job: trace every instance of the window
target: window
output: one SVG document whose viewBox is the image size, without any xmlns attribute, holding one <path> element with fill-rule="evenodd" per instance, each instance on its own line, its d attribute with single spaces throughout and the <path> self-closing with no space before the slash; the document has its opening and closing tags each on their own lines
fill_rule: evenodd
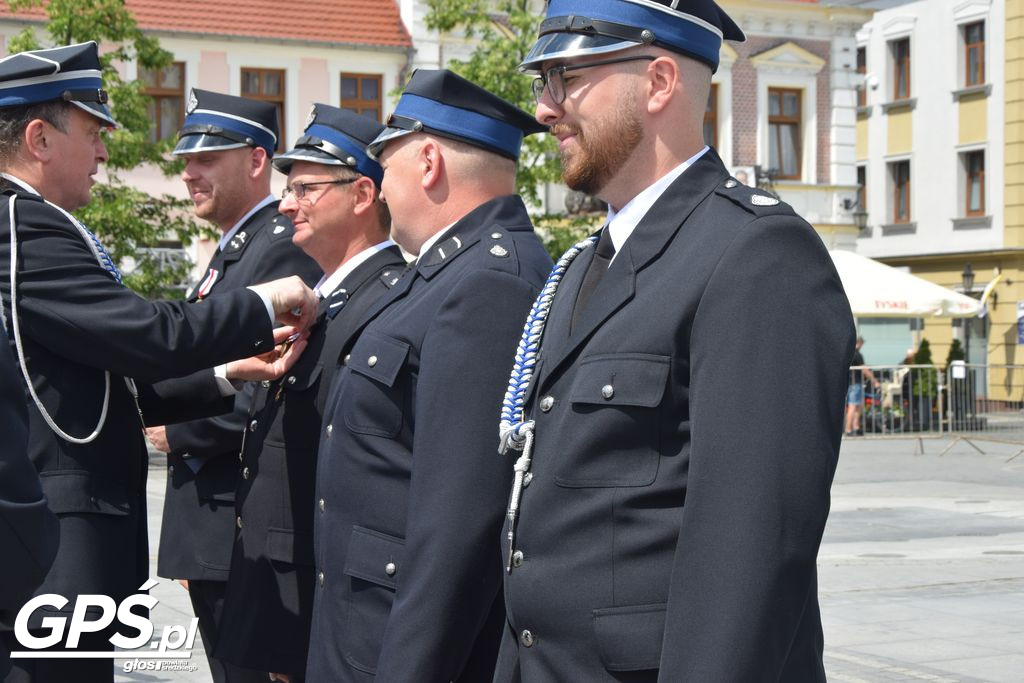
<svg viewBox="0 0 1024 683">
<path fill-rule="evenodd" d="M 801 175 L 801 123 L 801 90 L 792 89 L 768 88 L 769 110 L 769 168 L 776 171 L 776 179 L 799 179 Z"/>
<path fill-rule="evenodd" d="M 368 116 L 379 122 L 382 121 L 382 76 L 366 74 L 342 73 L 341 78 L 341 100 L 340 107 L 356 113 Z"/>
<path fill-rule="evenodd" d="M 241 72 L 241 92 L 242 96 L 252 99 L 271 102 L 275 104 L 278 112 L 278 127 L 279 131 L 277 151 L 281 152 L 285 150 L 284 141 L 286 133 L 284 110 L 285 92 L 285 71 L 273 69 L 243 68 Z"/>
<path fill-rule="evenodd" d="M 910 160 L 890 163 L 890 169 L 893 191 L 893 224 L 909 223 L 911 218 L 910 211 L 911 182 L 910 175 Z"/>
<path fill-rule="evenodd" d="M 865 79 L 867 73 L 866 54 L 866 47 L 858 47 L 856 55 L 856 71 L 861 77 L 861 82 L 858 88 L 858 96 L 857 107 L 862 108 L 867 106 L 867 85 Z"/>
<path fill-rule="evenodd" d="M 909 99 L 911 90 L 910 75 L 910 38 L 899 39 L 891 43 L 894 72 L 893 85 L 894 83 L 893 100 Z"/>
<path fill-rule="evenodd" d="M 963 155 L 966 182 L 965 187 L 965 216 L 972 217 L 985 215 L 985 160 L 983 151 L 973 151 Z"/>
<path fill-rule="evenodd" d="M 143 93 L 152 98 L 147 107 L 149 117 L 153 124 L 149 132 L 149 142 L 155 142 L 173 137 L 182 126 L 184 119 L 184 81 L 185 66 L 183 62 L 174 62 L 162 69 L 154 70 L 140 66 L 138 78 L 143 84 Z"/>
<path fill-rule="evenodd" d="M 857 185 L 857 210 L 867 212 L 867 207 L 866 178 L 867 169 L 865 165 L 860 165 L 856 167 Z"/>
<path fill-rule="evenodd" d="M 984 46 L 985 48 L 984 27 L 984 22 L 977 22 L 964 26 L 964 47 L 965 51 L 964 58 L 965 87 L 985 84 Z"/>
<path fill-rule="evenodd" d="M 718 144 L 718 84 L 712 84 L 709 96 L 703 124 L 704 141 L 707 145 L 717 148 Z"/>
</svg>

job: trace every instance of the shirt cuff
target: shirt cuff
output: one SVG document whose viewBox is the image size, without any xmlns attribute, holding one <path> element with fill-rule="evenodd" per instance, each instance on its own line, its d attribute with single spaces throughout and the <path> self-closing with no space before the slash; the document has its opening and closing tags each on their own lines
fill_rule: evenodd
<svg viewBox="0 0 1024 683">
<path fill-rule="evenodd" d="M 214 370 L 216 385 L 222 397 L 228 397 L 233 396 L 241 390 L 244 382 L 239 380 L 234 380 L 228 379 L 226 375 L 227 371 L 227 364 L 215 366 Z"/>
</svg>

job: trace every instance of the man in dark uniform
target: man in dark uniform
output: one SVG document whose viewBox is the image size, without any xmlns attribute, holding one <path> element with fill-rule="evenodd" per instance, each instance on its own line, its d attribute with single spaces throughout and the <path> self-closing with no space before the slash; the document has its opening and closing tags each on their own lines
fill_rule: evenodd
<svg viewBox="0 0 1024 683">
<path fill-rule="evenodd" d="M 154 425 L 211 413 L 208 406 L 224 409 L 220 396 L 199 396 L 199 400 L 162 402 L 148 382 L 191 372 L 249 354 L 272 350 L 272 318 L 305 325 L 315 312 L 313 293 L 295 277 L 229 293 L 217 300 L 195 306 L 186 302 L 148 302 L 122 286 L 116 265 L 93 234 L 68 212 L 88 203 L 92 178 L 107 156 L 101 132 L 114 123 L 105 105 L 95 42 L 14 55 L 0 61 L 0 158 L 6 207 L 0 218 L 0 286 L 5 324 L 14 341 L 29 405 L 29 449 L 50 506 L 59 518 L 61 539 L 55 561 L 38 593 L 56 593 L 69 601 L 62 609 L 39 608 L 28 618 L 29 629 L 45 629 L 43 618 L 70 619 L 79 594 L 102 594 L 119 603 L 149 579 L 144 486 L 148 459 L 141 431 L 140 412 Z M 97 682 L 113 680 L 110 659 L 18 659 L 7 681 Z M 78 648 L 84 651 L 112 650 L 110 628 L 82 636 Z M 10 632 L 16 613 L 3 613 L 3 640 L 10 649 L 24 649 Z"/>
<path fill-rule="evenodd" d="M 320 313 L 310 333 L 309 344 L 299 363 L 280 381 L 264 383 L 257 389 L 249 417 L 250 425 L 241 454 L 241 476 L 235 496 L 237 527 L 216 657 L 249 668 L 273 673 L 292 683 L 301 681 L 305 673 L 314 588 L 313 525 L 316 457 L 324 402 L 339 362 L 340 349 L 348 345 L 358 319 L 404 272 L 405 262 L 398 247 L 388 239 L 390 216 L 378 193 L 383 171 L 365 149 L 384 127 L 368 117 L 323 104 L 314 105 L 304 134 L 291 151 L 274 159 L 275 168 L 289 175 L 280 211 L 295 223 L 294 240 L 326 273 L 314 290 L 321 299 Z"/>
<path fill-rule="evenodd" d="M 500 401 L 503 381 L 521 320 L 551 264 L 515 191 L 515 169 L 523 136 L 544 129 L 525 113 L 450 71 L 415 71 L 385 130 L 370 147 L 385 170 L 383 193 L 392 215 L 394 240 L 418 258 L 415 264 L 358 323 L 359 338 L 347 348 L 326 408 L 318 462 L 315 521 L 316 589 L 307 679 L 318 683 L 352 681 L 483 681 L 492 674 L 502 620 L 500 555 L 494 539 L 501 526 L 502 497 L 512 476 L 510 464 L 492 456 L 494 431 L 487 418 Z"/>
<path fill-rule="evenodd" d="M 322 275 L 318 265 L 292 243 L 293 228 L 289 219 L 278 213 L 278 203 L 270 192 L 272 159 L 279 135 L 276 106 L 268 103 L 193 88 L 186 107 L 187 114 L 174 153 L 186 161 L 182 177 L 194 202 L 196 215 L 214 224 L 223 236 L 199 283 L 188 294 L 191 302 L 287 275 L 299 275 L 310 286 Z M 237 459 L 246 427 L 253 388 L 249 383 L 236 397 L 233 410 L 229 414 L 147 430 L 154 447 L 168 453 L 167 485 L 160 540 L 158 574 L 186 582 L 216 683 L 263 682 L 266 674 L 219 662 L 212 654 L 217 640 L 235 527 L 234 494 L 238 479 Z"/>
<path fill-rule="evenodd" d="M 537 117 L 558 138 L 564 179 L 570 187 L 607 201 L 610 219 L 600 233 L 572 248 L 560 261 L 558 281 L 532 311 L 501 416 L 502 448 L 517 468 L 502 539 L 508 619 L 495 681 L 553 681 L 824 681 L 821 623 L 817 600 L 816 556 L 829 508 L 829 488 L 838 457 L 846 368 L 853 342 L 853 319 L 839 279 L 817 233 L 775 197 L 739 184 L 702 140 L 702 119 L 722 39 L 743 40 L 743 33 L 713 1 L 551 0 L 538 41 L 520 68 L 536 75 Z"/>
<path fill-rule="evenodd" d="M 7 340 L 6 329 L 0 327 L 5 334 L 4 343 L 0 343 L 0 433 L 3 437 L 0 447 L 0 545 L 4 554 L 0 567 L 0 613 L 19 610 L 43 580 L 52 563 L 57 550 L 59 535 L 57 518 L 48 507 L 39 483 L 38 475 L 28 456 L 28 416 L 24 398 L 24 389 Z M 5 676 L 10 667 L 8 645 L 0 640 L 0 677 Z"/>
</svg>

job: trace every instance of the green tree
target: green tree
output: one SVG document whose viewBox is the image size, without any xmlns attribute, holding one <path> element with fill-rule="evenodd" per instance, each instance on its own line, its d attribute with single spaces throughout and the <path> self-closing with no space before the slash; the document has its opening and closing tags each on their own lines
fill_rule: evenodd
<svg viewBox="0 0 1024 683">
<path fill-rule="evenodd" d="M 143 94 L 141 81 L 124 81 L 115 65 L 135 60 L 141 69 L 158 70 L 170 64 L 173 55 L 161 48 L 157 39 L 143 34 L 123 0 L 6 0 L 11 11 L 22 11 L 36 7 L 46 7 L 45 42 L 30 25 L 9 42 L 9 53 L 42 48 L 44 44 L 57 46 L 94 40 L 101 45 L 102 78 L 110 97 L 110 108 L 120 126 L 105 138 L 110 160 L 106 164 L 108 182 L 94 185 L 92 202 L 76 212 L 76 216 L 97 233 L 116 261 L 123 264 L 129 260 L 135 264 L 125 276 L 125 283 L 143 295 L 153 297 L 181 295 L 173 286 L 185 279 L 192 264 L 186 261 L 168 264 L 148 249 L 171 236 L 186 245 L 199 236 L 210 232 L 192 220 L 192 203 L 167 194 L 156 197 L 128 186 L 119 174 L 143 164 L 154 164 L 168 176 L 181 172 L 181 163 L 166 156 L 172 141 L 153 143 L 148 140 L 152 122 L 148 109 L 150 98 Z"/>
<path fill-rule="evenodd" d="M 961 361 L 965 360 L 965 353 L 959 339 L 954 338 L 948 352 L 945 365 L 949 367 L 952 362 L 957 360 Z"/>
<path fill-rule="evenodd" d="M 534 111 L 535 103 L 531 90 L 531 78 L 520 73 L 518 67 L 534 44 L 542 15 L 535 11 L 539 3 L 529 0 L 427 0 L 429 11 L 425 19 L 428 28 L 444 33 L 459 31 L 476 45 L 468 60 L 451 60 L 446 67 L 528 112 Z M 555 140 L 549 135 L 533 135 L 524 140 L 517 178 L 518 191 L 527 203 L 540 205 L 539 189 L 544 183 L 558 181 L 561 175 Z"/>
</svg>

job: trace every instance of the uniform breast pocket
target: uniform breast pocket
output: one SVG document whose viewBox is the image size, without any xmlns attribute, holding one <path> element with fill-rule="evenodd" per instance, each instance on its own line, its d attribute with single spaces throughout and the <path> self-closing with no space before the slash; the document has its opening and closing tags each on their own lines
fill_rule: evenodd
<svg viewBox="0 0 1024 683">
<path fill-rule="evenodd" d="M 570 390 L 570 415 L 566 417 L 562 431 L 565 436 L 564 463 L 556 475 L 556 484 L 565 487 L 595 487 L 646 486 L 653 482 L 657 473 L 660 454 L 659 410 L 670 368 L 670 358 L 666 356 L 637 353 L 595 354 L 583 359 Z"/>
<path fill-rule="evenodd" d="M 345 380 L 348 384 L 343 390 L 343 413 L 346 426 L 353 432 L 390 438 L 398 434 L 402 425 L 405 394 L 404 387 L 405 379 L 399 376 L 409 354 L 409 344 L 386 336 L 369 332 L 361 336 L 352 351 L 347 364 L 351 372 Z"/>
</svg>

